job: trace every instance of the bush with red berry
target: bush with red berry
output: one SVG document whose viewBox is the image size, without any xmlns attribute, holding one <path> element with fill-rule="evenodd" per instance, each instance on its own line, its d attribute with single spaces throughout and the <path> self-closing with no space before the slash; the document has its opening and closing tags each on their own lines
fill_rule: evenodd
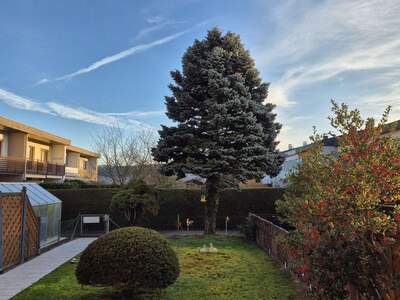
<svg viewBox="0 0 400 300">
<path fill-rule="evenodd" d="M 380 122 L 376 123 L 372 118 L 362 120 L 359 110 L 350 110 L 346 104 L 339 105 L 332 101 L 334 113 L 330 120 L 336 134 L 339 145 L 337 152 L 329 154 L 324 153 L 322 144 L 323 136 L 316 134 L 312 137 L 314 143 L 302 158 L 302 162 L 295 173 L 290 176 L 288 189 L 283 199 L 278 202 L 278 210 L 283 216 L 284 221 L 296 228 L 285 240 L 289 253 L 299 262 L 296 271 L 312 284 L 313 292 L 317 297 L 325 299 L 347 299 L 350 284 L 369 299 L 390 299 L 391 295 L 399 291 L 396 285 L 400 280 L 399 276 L 390 272 L 390 252 L 386 249 L 399 242 L 400 222 L 400 146 L 398 140 L 385 133 L 391 130 L 386 123 L 390 109 L 386 110 Z"/>
</svg>

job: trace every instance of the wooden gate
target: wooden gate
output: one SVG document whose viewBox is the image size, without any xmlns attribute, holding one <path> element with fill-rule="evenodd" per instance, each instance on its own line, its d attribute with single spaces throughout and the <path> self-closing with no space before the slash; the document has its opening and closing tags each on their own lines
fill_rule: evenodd
<svg viewBox="0 0 400 300">
<path fill-rule="evenodd" d="M 5 270 L 17 264 L 21 263 L 25 260 L 39 253 L 39 223 L 37 218 L 26 194 L 26 190 L 24 190 L 20 193 L 0 193 L 0 272 Z"/>
</svg>

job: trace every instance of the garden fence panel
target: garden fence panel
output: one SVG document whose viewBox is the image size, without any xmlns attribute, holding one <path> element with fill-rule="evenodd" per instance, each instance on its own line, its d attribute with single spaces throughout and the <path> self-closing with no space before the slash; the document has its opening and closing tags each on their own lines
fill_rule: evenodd
<svg viewBox="0 0 400 300">
<path fill-rule="evenodd" d="M 39 223 L 26 195 L 27 194 L 22 192 L 20 193 L 0 193 L 0 271 L 5 270 L 24 261 L 26 259 L 38 254 L 39 250 Z"/>
</svg>

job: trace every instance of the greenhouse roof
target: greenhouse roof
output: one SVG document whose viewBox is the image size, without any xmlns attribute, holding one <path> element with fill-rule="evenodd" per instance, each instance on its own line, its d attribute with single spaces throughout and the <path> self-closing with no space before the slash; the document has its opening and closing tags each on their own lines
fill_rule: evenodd
<svg viewBox="0 0 400 300">
<path fill-rule="evenodd" d="M 23 187 L 26 187 L 28 197 L 32 206 L 37 206 L 50 204 L 61 203 L 61 200 L 60 200 L 52 194 L 36 183 L 20 182 L 0 182 L 0 193 L 10 193 L 21 192 Z"/>
</svg>

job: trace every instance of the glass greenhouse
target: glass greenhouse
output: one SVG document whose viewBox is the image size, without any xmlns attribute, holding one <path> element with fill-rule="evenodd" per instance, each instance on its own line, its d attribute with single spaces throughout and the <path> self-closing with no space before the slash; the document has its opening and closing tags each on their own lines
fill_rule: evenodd
<svg viewBox="0 0 400 300">
<path fill-rule="evenodd" d="M 0 192 L 8 193 L 13 192 L 21 192 L 23 187 L 26 187 L 28 198 L 36 214 L 36 216 L 40 218 L 40 248 L 43 248 L 60 240 L 61 234 L 61 206 L 63 202 L 36 183 L 20 182 L 22 183 L 6 183 L 2 182 L 0 185 Z"/>
</svg>

